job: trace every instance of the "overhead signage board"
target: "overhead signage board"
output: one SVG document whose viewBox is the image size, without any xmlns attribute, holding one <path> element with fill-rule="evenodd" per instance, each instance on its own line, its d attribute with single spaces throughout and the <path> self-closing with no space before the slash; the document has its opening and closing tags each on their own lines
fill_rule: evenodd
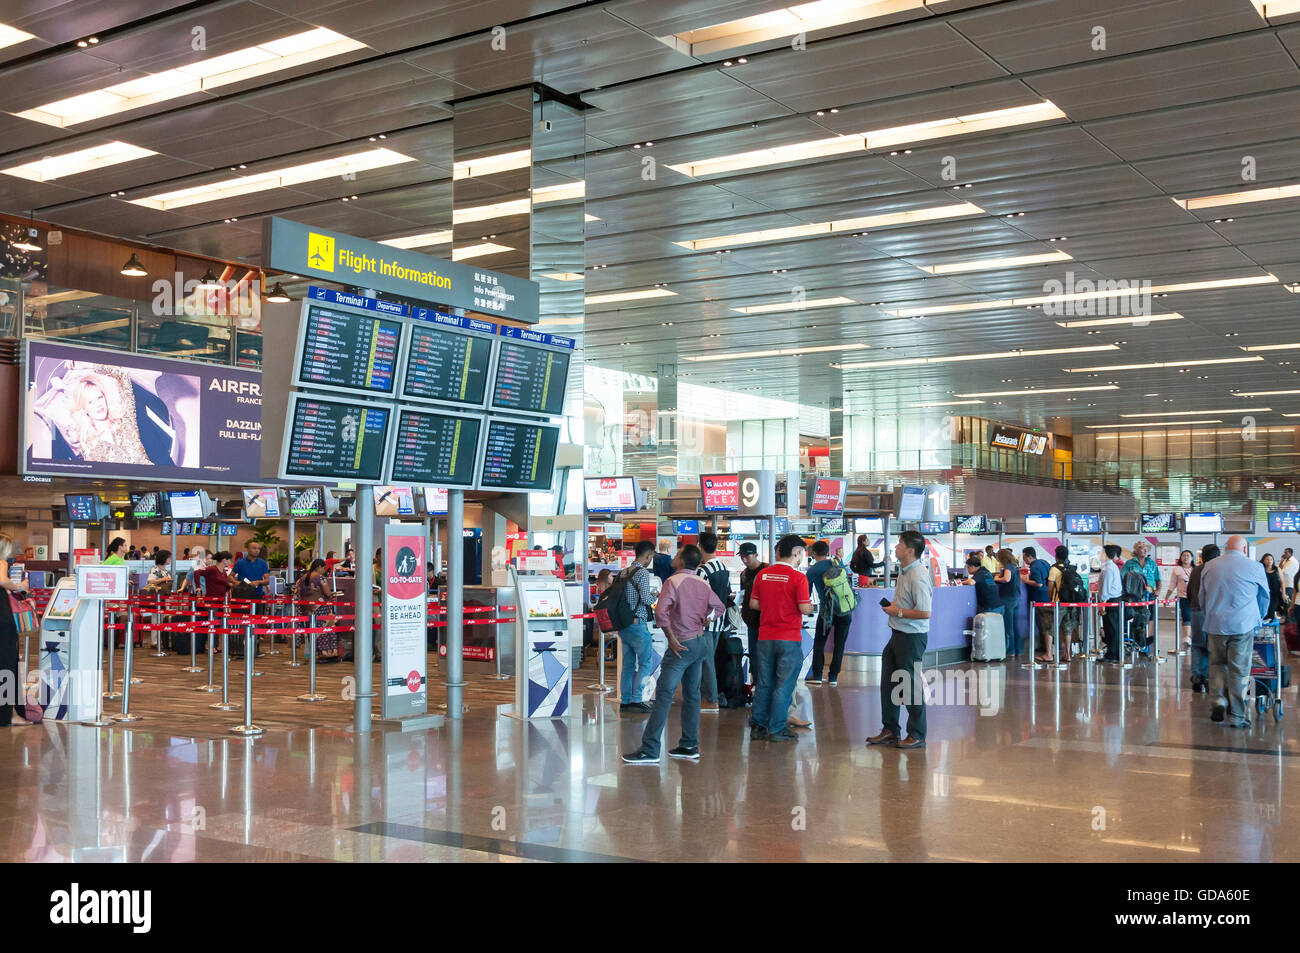
<svg viewBox="0 0 1300 953">
<path fill-rule="evenodd" d="M 1144 534 L 1151 533 L 1172 532 L 1178 532 L 1176 513 L 1141 513 L 1140 532 Z"/>
<path fill-rule="evenodd" d="M 604 513 L 634 513 L 638 510 L 635 478 L 627 476 L 619 477 L 593 477 L 584 479 L 584 491 L 586 508 L 589 512 Z"/>
<path fill-rule="evenodd" d="M 482 442 L 479 489 L 512 492 L 535 492 L 550 491 L 553 487 L 556 455 L 559 441 L 560 427 L 533 421 L 519 421 L 488 417 L 487 435 Z"/>
<path fill-rule="evenodd" d="M 1269 533 L 1300 533 L 1300 511 L 1269 511 L 1267 515 Z"/>
<path fill-rule="evenodd" d="M 404 406 L 399 409 L 396 433 L 388 464 L 388 477 L 391 481 L 421 485 L 427 484 L 464 489 L 473 488 L 483 425 L 483 418 L 424 408 L 409 408 Z"/>
<path fill-rule="evenodd" d="M 331 400 L 304 393 L 293 393 L 290 401 L 282 450 L 281 473 L 283 477 L 338 479 L 362 483 L 379 483 L 385 461 L 392 415 L 392 406 L 351 400 Z"/>
<path fill-rule="evenodd" d="M 808 512 L 809 516 L 836 515 L 843 513 L 848 483 L 847 479 L 820 477 L 810 477 L 808 484 Z"/>
<path fill-rule="evenodd" d="M 924 519 L 927 499 L 927 490 L 922 487 L 905 487 L 895 487 L 894 494 L 894 517 L 900 521 L 911 522 L 918 522 Z"/>
<path fill-rule="evenodd" d="M 974 515 L 960 516 L 955 517 L 955 529 L 958 534 L 977 535 L 988 533 L 988 525 L 987 516 L 983 514 Z"/>
<path fill-rule="evenodd" d="M 275 217 L 264 219 L 262 261 L 267 268 L 361 287 L 534 324 L 539 320 L 539 286 L 534 282 L 461 263 L 435 259 L 419 253 Z"/>
<path fill-rule="evenodd" d="M 128 569 L 126 565 L 80 564 L 75 567 L 76 575 L 76 598 L 100 601 L 105 600 L 122 600 L 128 598 Z"/>
<path fill-rule="evenodd" d="M 738 516 L 763 517 L 775 515 L 776 505 L 776 470 L 747 470 L 739 472 L 739 488 L 735 510 Z"/>
<path fill-rule="evenodd" d="M 572 339 L 510 327 L 502 327 L 495 372 L 490 397 L 490 408 L 507 413 L 532 414 L 553 417 L 562 415 L 571 358 Z"/>
<path fill-rule="evenodd" d="M 395 317 L 387 317 L 351 307 L 329 306 L 308 299 L 303 300 L 294 383 L 302 387 L 338 390 L 378 397 L 391 397 L 395 392 L 399 355 L 406 323 Z"/>
<path fill-rule="evenodd" d="M 1012 450 L 1042 456 L 1051 445 L 1051 434 L 1031 431 L 1003 424 L 990 424 L 989 445 L 996 449 Z"/>
<path fill-rule="evenodd" d="M 1056 514 L 1026 514 L 1025 519 L 1027 533 L 1038 534 L 1053 534 L 1059 532 L 1060 528 Z"/>
</svg>

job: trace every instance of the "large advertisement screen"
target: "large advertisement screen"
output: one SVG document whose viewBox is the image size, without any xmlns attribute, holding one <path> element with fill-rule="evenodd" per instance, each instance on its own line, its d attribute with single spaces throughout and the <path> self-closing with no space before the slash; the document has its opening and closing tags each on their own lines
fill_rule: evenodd
<svg viewBox="0 0 1300 953">
<path fill-rule="evenodd" d="M 260 480 L 261 374 L 255 371 L 28 340 L 25 355 L 22 472 L 67 476 L 106 476 L 180 482 L 250 483 Z"/>
</svg>

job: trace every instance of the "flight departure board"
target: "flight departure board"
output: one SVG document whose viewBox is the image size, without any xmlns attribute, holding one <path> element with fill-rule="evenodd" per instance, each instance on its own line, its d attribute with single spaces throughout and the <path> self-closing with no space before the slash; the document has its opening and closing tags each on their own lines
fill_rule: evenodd
<svg viewBox="0 0 1300 953">
<path fill-rule="evenodd" d="M 306 387 L 338 388 L 373 395 L 393 395 L 403 324 L 393 319 L 353 312 L 342 308 L 312 303 L 308 305 L 303 324 L 297 384 Z"/>
<path fill-rule="evenodd" d="M 485 490 L 524 491 L 546 491 L 552 489 L 556 452 L 559 439 L 559 427 L 538 423 L 489 418 L 484 446 L 483 461 L 479 481 L 480 488 Z"/>
<path fill-rule="evenodd" d="M 483 423 L 482 418 L 405 408 L 400 409 L 389 478 L 393 483 L 428 484 L 460 488 L 472 487 Z"/>
<path fill-rule="evenodd" d="M 380 482 L 392 409 L 386 406 L 321 398 L 296 392 L 291 399 L 288 417 L 288 437 L 282 472 L 284 477 L 312 477 L 363 482 Z"/>
<path fill-rule="evenodd" d="M 403 397 L 448 402 L 471 407 L 483 407 L 493 342 L 491 337 L 456 332 L 434 325 L 417 324 L 412 326 L 402 393 Z"/>
<path fill-rule="evenodd" d="M 569 353 L 507 340 L 501 340 L 491 401 L 494 409 L 557 416 L 562 413 L 570 359 Z"/>
</svg>

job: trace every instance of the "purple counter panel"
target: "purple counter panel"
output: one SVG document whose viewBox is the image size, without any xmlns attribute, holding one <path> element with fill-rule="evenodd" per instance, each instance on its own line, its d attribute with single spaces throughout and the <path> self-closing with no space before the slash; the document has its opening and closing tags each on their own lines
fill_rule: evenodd
<svg viewBox="0 0 1300 953">
<path fill-rule="evenodd" d="M 943 586 L 934 588 L 927 652 L 945 649 L 968 649 L 969 640 L 965 633 L 970 627 L 975 611 L 975 592 L 972 586 Z M 857 589 L 860 604 L 853 616 L 845 651 L 851 653 L 879 655 L 890 638 L 888 618 L 879 606 L 880 598 L 893 599 L 893 588 Z"/>
</svg>

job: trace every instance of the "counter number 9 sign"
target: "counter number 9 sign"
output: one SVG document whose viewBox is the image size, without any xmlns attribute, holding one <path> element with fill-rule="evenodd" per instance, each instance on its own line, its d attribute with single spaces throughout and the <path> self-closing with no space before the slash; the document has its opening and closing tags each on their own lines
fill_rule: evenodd
<svg viewBox="0 0 1300 953">
<path fill-rule="evenodd" d="M 739 496 L 737 516 L 774 516 L 776 507 L 776 497 L 775 492 L 776 474 L 774 470 L 739 471 Z"/>
<path fill-rule="evenodd" d="M 951 494 L 949 485 L 935 484 L 927 488 L 924 516 L 924 521 L 946 522 L 950 520 L 950 498 Z"/>
</svg>

